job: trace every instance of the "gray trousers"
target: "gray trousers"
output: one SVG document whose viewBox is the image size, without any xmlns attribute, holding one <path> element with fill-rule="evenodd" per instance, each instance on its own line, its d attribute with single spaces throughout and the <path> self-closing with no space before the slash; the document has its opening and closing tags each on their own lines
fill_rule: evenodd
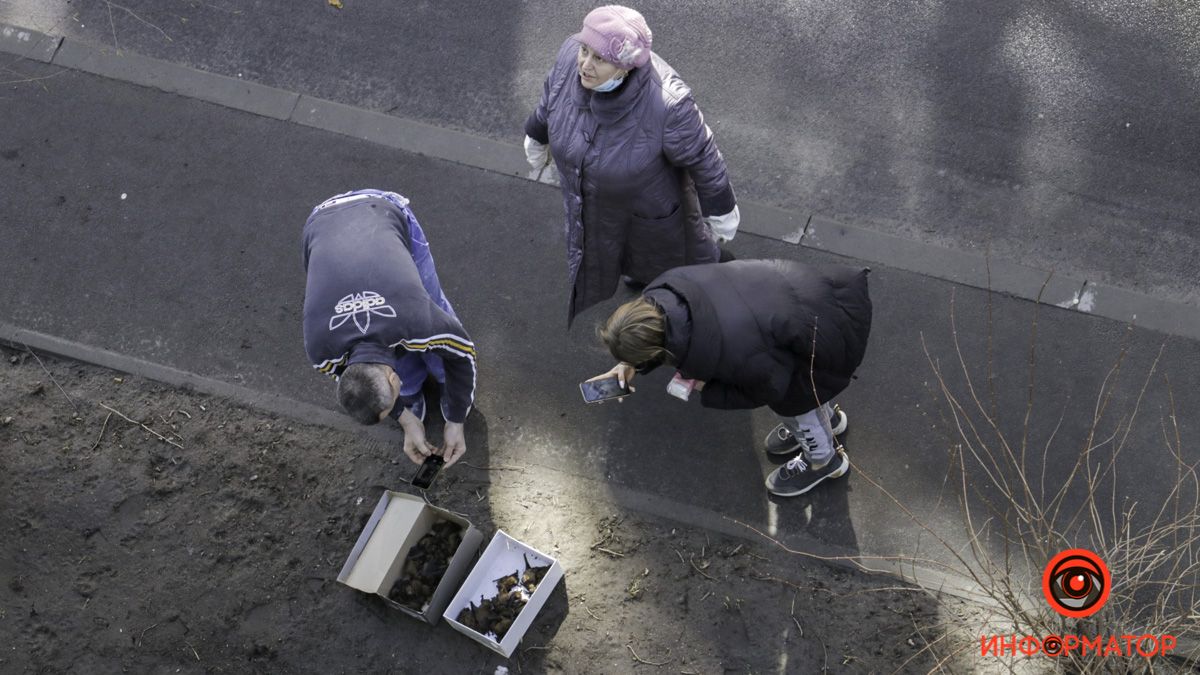
<svg viewBox="0 0 1200 675">
<path fill-rule="evenodd" d="M 802 451 L 805 458 L 810 465 L 818 468 L 828 463 L 835 455 L 835 442 L 831 422 L 833 413 L 832 406 L 827 402 L 815 409 L 796 416 L 780 416 L 780 421 L 797 439 L 802 441 Z"/>
</svg>

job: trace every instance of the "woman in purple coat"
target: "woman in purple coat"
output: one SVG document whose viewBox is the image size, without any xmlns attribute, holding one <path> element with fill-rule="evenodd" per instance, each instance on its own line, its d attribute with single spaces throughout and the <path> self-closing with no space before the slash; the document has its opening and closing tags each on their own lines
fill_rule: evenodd
<svg viewBox="0 0 1200 675">
<path fill-rule="evenodd" d="M 559 175 L 566 215 L 570 291 L 568 326 L 578 312 L 612 296 L 621 277 L 642 286 L 665 271 L 682 265 L 719 261 L 718 243 L 734 238 L 740 216 L 723 157 L 686 84 L 665 61 L 651 51 L 652 34 L 641 14 L 629 8 L 610 4 L 588 13 L 581 31 L 564 42 L 545 82 L 541 101 L 525 123 L 527 157 L 535 170 L 544 171 L 552 159 Z"/>
</svg>

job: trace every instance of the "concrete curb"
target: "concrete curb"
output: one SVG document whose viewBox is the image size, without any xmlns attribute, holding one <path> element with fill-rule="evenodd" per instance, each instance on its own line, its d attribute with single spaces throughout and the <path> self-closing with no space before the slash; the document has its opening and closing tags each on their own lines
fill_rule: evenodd
<svg viewBox="0 0 1200 675">
<path fill-rule="evenodd" d="M 53 64 L 139 85 L 153 88 L 280 120 L 288 120 L 299 98 L 297 94 L 234 78 L 218 75 L 109 48 L 99 48 L 73 40 L 65 39 L 53 59 Z"/>
<path fill-rule="evenodd" d="M 332 410 L 205 377 L 196 374 L 18 327 L 0 321 L 0 341 L 16 349 L 26 349 L 96 366 L 230 401 L 306 424 L 338 429 L 380 442 L 399 444 L 403 437 L 399 429 L 379 425 L 365 427 Z M 770 543 L 744 525 L 767 531 L 765 523 L 740 523 L 719 513 L 580 475 L 570 474 L 571 482 L 584 485 L 586 495 L 610 495 L 612 504 L 630 511 L 751 542 L 766 544 Z M 891 559 L 877 559 L 833 546 L 801 534 L 779 535 L 778 542 L 791 549 L 804 552 L 805 557 L 822 559 L 827 563 L 859 571 L 857 561 L 868 568 L 929 589 L 977 602 L 987 602 L 969 579 Z M 544 466 L 530 465 L 528 471 L 555 474 L 562 473 Z M 550 483 L 561 484 L 567 482 L 560 479 Z"/>
<path fill-rule="evenodd" d="M 1016 296 L 1066 308 L 1077 302 L 1084 285 L 1084 280 L 1055 275 L 1048 271 L 961 251 L 934 246 L 843 224 L 814 215 L 799 245 L 858 259 L 880 262 L 891 267 L 927 274 L 930 269 L 938 270 L 934 276 L 957 283 Z"/>
<path fill-rule="evenodd" d="M 302 95 L 290 121 L 406 151 L 512 176 L 523 176 L 528 170 L 523 154 L 513 146 L 426 124 L 313 97 Z"/>
<path fill-rule="evenodd" d="M 36 31 L 0 22 L 0 52 L 11 54 L 15 56 L 45 63 L 51 63 L 54 55 L 62 41 L 61 37 L 50 36 Z"/>
<path fill-rule="evenodd" d="M 14 55 L 203 100 L 237 110 L 312 127 L 417 154 L 537 182 L 528 169 L 520 147 L 477 136 L 212 73 L 125 52 L 0 23 L 0 51 Z M 841 223 L 816 214 L 795 213 L 764 204 L 741 202 L 741 231 L 867 262 L 874 262 L 924 275 L 1120 321 L 1187 338 L 1200 339 L 1200 307 L 1061 275 L 1015 262 L 942 247 Z"/>
</svg>

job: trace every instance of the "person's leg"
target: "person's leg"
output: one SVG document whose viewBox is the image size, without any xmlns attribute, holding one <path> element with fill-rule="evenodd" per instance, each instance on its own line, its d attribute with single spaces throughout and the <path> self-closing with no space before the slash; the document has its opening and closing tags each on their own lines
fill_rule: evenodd
<svg viewBox="0 0 1200 675">
<path fill-rule="evenodd" d="M 803 416 L 780 416 L 779 418 L 779 424 L 770 431 L 764 440 L 765 451 L 771 455 L 787 455 L 800 450 L 803 444 L 803 435 L 799 432 L 802 426 L 814 427 L 818 424 L 810 419 L 806 423 Z M 836 405 L 825 403 L 814 411 L 810 411 L 807 415 L 816 415 L 819 419 L 820 425 L 833 436 L 838 436 L 845 432 L 847 426 L 845 413 Z"/>
<path fill-rule="evenodd" d="M 824 405 L 801 415 L 782 418 L 780 426 L 787 429 L 801 449 L 801 453 L 771 473 L 766 480 L 766 486 L 771 493 L 781 496 L 795 496 L 806 493 L 828 478 L 836 478 L 845 474 L 849 467 L 849 462 L 845 452 L 837 446 L 830 423 L 831 408 Z"/>
</svg>

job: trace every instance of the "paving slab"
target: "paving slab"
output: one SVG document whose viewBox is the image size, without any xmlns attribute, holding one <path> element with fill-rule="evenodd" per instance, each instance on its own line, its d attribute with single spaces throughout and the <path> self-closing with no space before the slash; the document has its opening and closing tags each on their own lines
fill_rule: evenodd
<svg viewBox="0 0 1200 675">
<path fill-rule="evenodd" d="M 803 246 L 862 260 L 877 261 L 896 268 L 924 273 L 954 282 L 1066 308 L 1074 308 L 1084 285 L 1083 280 L 975 253 L 924 244 L 839 222 L 817 215 L 811 219 L 799 243 Z"/>
<path fill-rule="evenodd" d="M 1188 306 L 1182 306 L 1160 296 L 1152 296 L 1111 285 L 1088 282 L 1081 291 L 1078 308 L 1083 311 L 1174 335 L 1193 336 L 1200 335 L 1200 312 Z"/>
<path fill-rule="evenodd" d="M 62 40 L 61 36 L 52 36 L 20 26 L 12 25 L 0 22 L 0 52 L 45 63 L 49 63 L 52 59 Z"/>
</svg>

